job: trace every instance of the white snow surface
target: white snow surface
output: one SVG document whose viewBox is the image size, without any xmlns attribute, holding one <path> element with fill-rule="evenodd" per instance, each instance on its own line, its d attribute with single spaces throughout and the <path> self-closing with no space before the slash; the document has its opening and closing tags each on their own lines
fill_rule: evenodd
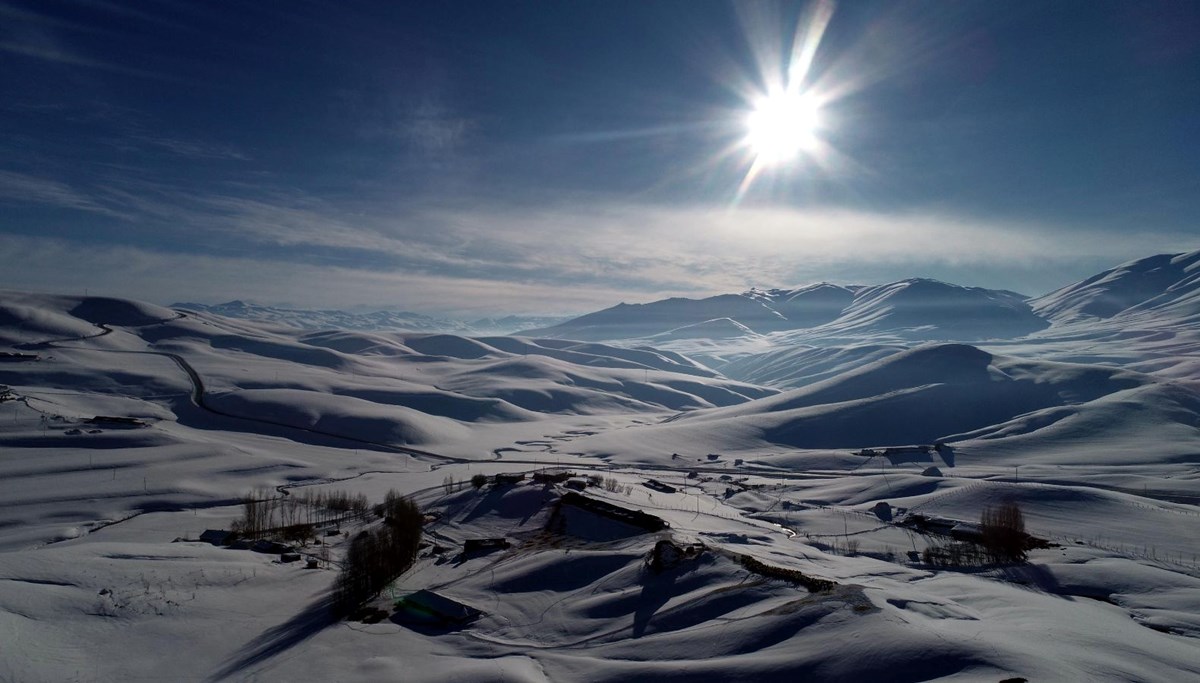
<svg viewBox="0 0 1200 683">
<path fill-rule="evenodd" d="M 1200 531 L 1200 392 L 1188 283 L 1193 256 L 1174 255 L 1151 263 L 1135 262 L 1028 304 L 1019 295 L 916 281 L 880 288 L 821 286 L 745 294 L 699 307 L 708 317 L 614 345 L 542 337 L 470 337 L 439 333 L 305 329 L 122 300 L 0 292 L 0 353 L 0 402 L 0 681 L 221 680 L 465 681 L 792 680 L 978 681 L 1025 680 L 1175 681 L 1200 679 L 1200 572 L 1194 541 Z M 420 559 L 372 603 L 390 614 L 380 623 L 332 620 L 327 611 L 338 562 L 354 532 L 379 520 L 348 522 L 321 544 L 301 548 L 320 568 L 191 540 L 238 519 L 240 496 L 253 491 L 346 491 L 379 502 L 390 489 L 412 497 L 430 517 Z M 1051 543 L 1022 563 L 949 568 L 924 565 L 919 551 L 948 540 L 899 525 L 916 514 L 969 529 L 988 505 L 1020 504 L 1028 532 Z M 565 503 L 562 484 L 463 485 L 474 475 L 533 471 L 557 467 L 607 480 L 581 495 L 659 517 L 670 527 L 652 533 Z M 391 612 L 395 599 L 424 588 L 482 611 L 480 619 L 451 628 L 411 625 Z M 950 299 L 982 300 L 988 328 L 1009 331 L 981 343 L 979 320 L 925 319 L 905 302 L 926 288 Z M 645 563 L 657 540 L 705 544 L 698 557 L 656 574 Z M 837 584 L 818 592 L 748 571 L 741 556 Z M 760 329 L 734 316 L 709 314 L 722 307 L 813 323 L 805 329 Z M 505 536 L 509 548 L 463 555 L 463 540 Z M 87 421 L 94 416 L 137 418 L 138 424 Z M 653 478 L 676 490 L 644 487 Z"/>
</svg>

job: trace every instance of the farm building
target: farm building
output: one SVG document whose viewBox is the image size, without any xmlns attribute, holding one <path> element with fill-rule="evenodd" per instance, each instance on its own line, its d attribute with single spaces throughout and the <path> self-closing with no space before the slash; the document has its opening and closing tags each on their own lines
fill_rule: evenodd
<svg viewBox="0 0 1200 683">
<path fill-rule="evenodd" d="M 464 553 L 486 552 L 510 547 L 509 541 L 505 538 L 480 538 L 478 539 L 468 539 L 464 541 L 463 550 Z"/>
<path fill-rule="evenodd" d="M 574 477 L 575 473 L 569 470 L 560 468 L 549 468 L 533 473 L 532 481 L 546 484 L 551 483 L 562 483 Z"/>
<path fill-rule="evenodd" d="M 104 416 L 98 415 L 84 421 L 88 424 L 101 425 L 111 427 L 145 427 L 149 425 L 140 419 L 131 417 L 109 416 Z"/>
<path fill-rule="evenodd" d="M 428 590 L 421 590 L 398 600 L 395 604 L 398 613 L 404 618 L 417 622 L 434 623 L 450 626 L 460 626 L 475 620 L 482 615 L 482 611 Z"/>
<path fill-rule="evenodd" d="M 268 554 L 280 554 L 289 553 L 295 550 L 286 544 L 264 539 L 257 541 L 251 545 L 250 549 L 256 552 Z"/>
<path fill-rule="evenodd" d="M 0 352 L 0 362 L 16 362 L 35 361 L 39 360 L 39 356 L 36 354 L 28 354 L 12 352 Z"/>
<path fill-rule="evenodd" d="M 200 535 L 199 540 L 203 542 L 207 542 L 213 545 L 228 545 L 233 536 L 232 532 L 225 530 L 221 530 L 207 529 Z"/>
<path fill-rule="evenodd" d="M 644 482 L 642 485 L 653 490 L 666 493 L 676 493 L 676 488 L 658 481 L 659 480 L 651 479 Z"/>
<path fill-rule="evenodd" d="M 563 504 L 571 505 L 598 515 L 622 522 L 629 525 L 648 531 L 659 531 L 669 526 L 665 520 L 640 510 L 626 508 L 570 491 L 565 494 L 561 500 Z"/>
</svg>

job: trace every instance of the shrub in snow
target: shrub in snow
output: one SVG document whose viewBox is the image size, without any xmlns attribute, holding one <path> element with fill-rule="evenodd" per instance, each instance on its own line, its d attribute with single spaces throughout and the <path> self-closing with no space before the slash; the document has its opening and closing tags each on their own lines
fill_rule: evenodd
<svg viewBox="0 0 1200 683">
<path fill-rule="evenodd" d="M 1007 502 L 998 506 L 986 508 L 981 515 L 980 530 L 983 546 L 995 561 L 1004 562 L 1023 562 L 1026 558 L 1026 551 L 1029 538 L 1025 531 L 1022 512 L 1016 502 Z"/>
<path fill-rule="evenodd" d="M 839 584 L 834 581 L 807 576 L 798 570 L 772 566 L 762 562 L 749 555 L 739 555 L 739 563 L 750 572 L 770 578 L 784 580 L 801 586 L 812 592 L 823 592 L 831 590 Z"/>
</svg>

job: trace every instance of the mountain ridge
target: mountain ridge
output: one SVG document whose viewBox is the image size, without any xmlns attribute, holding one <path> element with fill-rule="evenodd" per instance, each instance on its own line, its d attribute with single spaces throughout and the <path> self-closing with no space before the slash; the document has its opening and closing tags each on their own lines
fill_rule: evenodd
<svg viewBox="0 0 1200 683">
<path fill-rule="evenodd" d="M 491 335 L 512 333 L 530 325 L 554 324 L 566 320 L 566 316 L 530 316 L 510 315 L 494 318 L 489 317 L 469 321 L 435 317 L 417 312 L 382 310 L 359 313 L 336 309 L 301 309 L 259 305 L 236 299 L 228 302 L 210 305 L 192 302 L 171 303 L 170 308 L 217 314 L 226 317 L 267 322 L 308 330 L 398 331 L 438 333 L 451 333 L 467 335 Z"/>
<path fill-rule="evenodd" d="M 916 340 L 949 339 L 973 340 L 1021 336 L 1047 327 L 1050 323 L 1033 313 L 1026 296 L 1010 291 L 961 286 L 928 278 L 910 278 L 882 285 L 838 285 L 825 282 L 794 288 L 752 289 L 739 294 L 725 294 L 699 299 L 677 297 L 641 304 L 620 304 L 552 326 L 521 331 L 523 335 L 600 340 L 653 337 L 722 319 L 748 330 L 748 335 L 799 330 L 826 331 L 834 335 L 884 329 L 908 331 L 905 336 Z"/>
<path fill-rule="evenodd" d="M 735 325 L 747 329 L 746 337 L 781 332 L 806 332 L 812 338 L 868 336 L 882 332 L 906 341 L 979 341 L 1021 338 L 1055 326 L 1087 322 L 1131 320 L 1157 325 L 1200 323 L 1200 251 L 1151 255 L 1126 262 L 1043 295 L 1032 297 L 1010 290 L 965 286 L 925 277 L 913 277 L 878 285 L 843 285 L 825 282 L 790 288 L 753 288 L 738 294 L 721 294 L 698 299 L 676 297 L 638 304 L 623 303 L 550 326 L 523 330 L 516 334 L 601 341 L 672 337 L 673 332 L 727 318 L 725 334 Z"/>
</svg>

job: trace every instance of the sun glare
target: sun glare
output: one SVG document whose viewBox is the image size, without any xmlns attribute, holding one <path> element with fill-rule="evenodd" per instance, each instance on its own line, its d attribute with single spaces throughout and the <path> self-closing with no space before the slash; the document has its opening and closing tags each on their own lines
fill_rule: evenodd
<svg viewBox="0 0 1200 683">
<path fill-rule="evenodd" d="M 794 159 L 800 152 L 812 149 L 817 139 L 816 135 L 820 122 L 818 101 L 813 96 L 802 93 L 776 92 L 761 99 L 746 119 L 747 135 L 746 141 L 759 163 L 768 164 L 780 164 Z"/>
</svg>

